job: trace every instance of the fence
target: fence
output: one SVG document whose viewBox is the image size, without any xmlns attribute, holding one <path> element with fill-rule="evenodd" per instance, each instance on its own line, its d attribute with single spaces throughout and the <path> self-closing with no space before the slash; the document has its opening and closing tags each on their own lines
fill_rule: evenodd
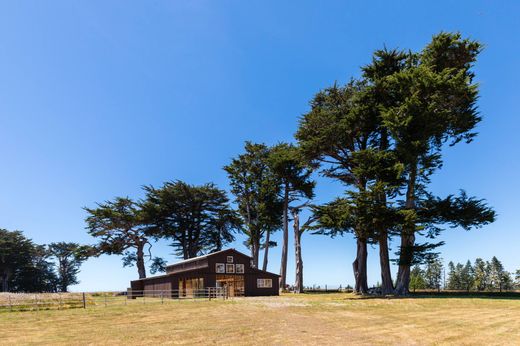
<svg viewBox="0 0 520 346">
<path fill-rule="evenodd" d="M 324 284 L 326 285 L 318 285 L 308 286 L 304 287 L 303 291 L 309 293 L 331 293 L 338 292 L 349 293 L 353 291 L 352 287 L 348 285 L 344 286 L 340 284 L 341 285 L 333 285 L 335 284 L 330 285 Z M 290 286 L 289 292 L 293 290 L 295 288 L 291 287 Z"/>
<path fill-rule="evenodd" d="M 59 310 L 79 308 L 87 309 L 90 308 L 126 305 L 167 304 L 177 301 L 184 300 L 208 300 L 219 299 L 224 300 L 229 298 L 227 290 L 221 287 L 209 287 L 204 289 L 190 290 L 155 290 L 135 291 L 129 290 L 125 292 L 93 292 L 71 293 L 38 293 L 34 294 L 26 293 L 0 293 L 0 312 L 29 311 L 52 310 Z"/>
</svg>

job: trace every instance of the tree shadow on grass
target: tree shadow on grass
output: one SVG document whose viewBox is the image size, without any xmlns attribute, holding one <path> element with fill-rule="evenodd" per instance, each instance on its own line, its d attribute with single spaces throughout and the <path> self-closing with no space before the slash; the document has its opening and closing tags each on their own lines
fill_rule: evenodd
<svg viewBox="0 0 520 346">
<path fill-rule="evenodd" d="M 390 295 L 386 296 L 376 295 L 369 295 L 350 297 L 345 298 L 345 300 L 374 299 L 408 299 L 441 298 L 465 298 L 472 299 L 476 298 L 481 299 L 497 299 L 520 300 L 520 292 L 464 292 L 442 291 L 440 292 L 419 292 L 411 293 L 405 296 L 398 296 Z"/>
</svg>

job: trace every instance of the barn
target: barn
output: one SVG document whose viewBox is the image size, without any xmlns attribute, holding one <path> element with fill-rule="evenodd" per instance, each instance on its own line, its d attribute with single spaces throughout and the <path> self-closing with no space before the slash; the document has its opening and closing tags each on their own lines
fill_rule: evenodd
<svg viewBox="0 0 520 346">
<path fill-rule="evenodd" d="M 131 281 L 131 292 L 143 292 L 171 291 L 176 292 L 180 296 L 185 296 L 197 290 L 213 287 L 225 287 L 230 296 L 270 296 L 279 294 L 279 275 L 258 269 L 253 266 L 252 258 L 234 249 L 224 250 L 189 259 L 167 266 L 165 275 Z"/>
</svg>

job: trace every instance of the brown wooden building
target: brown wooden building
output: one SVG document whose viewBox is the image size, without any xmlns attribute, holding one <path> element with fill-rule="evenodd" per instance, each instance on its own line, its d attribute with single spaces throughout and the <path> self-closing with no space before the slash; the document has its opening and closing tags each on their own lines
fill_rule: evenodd
<svg viewBox="0 0 520 346">
<path fill-rule="evenodd" d="M 234 249 L 229 249 L 182 261 L 166 267 L 166 274 L 158 276 L 137 280 L 131 282 L 131 288 L 132 292 L 145 291 L 153 292 L 162 291 L 176 292 L 179 296 L 185 296 L 193 292 L 210 287 L 226 287 L 230 296 L 266 296 L 279 294 L 279 275 L 260 270 L 252 266 L 252 258 Z"/>
</svg>

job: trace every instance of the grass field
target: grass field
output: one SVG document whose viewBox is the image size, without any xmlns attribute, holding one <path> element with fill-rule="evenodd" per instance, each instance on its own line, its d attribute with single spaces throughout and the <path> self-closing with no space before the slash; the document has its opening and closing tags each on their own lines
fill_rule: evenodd
<svg viewBox="0 0 520 346">
<path fill-rule="evenodd" d="M 494 344 L 511 345 L 520 344 L 520 299 L 479 298 L 452 298 L 360 299 L 350 294 L 328 294 L 285 295 L 278 297 L 238 298 L 227 300 L 202 300 L 170 301 L 165 304 L 140 304 L 138 300 L 126 305 L 65 310 L 0 313 L 0 344 L 71 344 L 82 345 L 103 344 L 107 345 L 140 344 L 200 344 L 257 345 L 356 344 L 376 345 L 391 344 L 422 344 L 487 345 Z"/>
</svg>

